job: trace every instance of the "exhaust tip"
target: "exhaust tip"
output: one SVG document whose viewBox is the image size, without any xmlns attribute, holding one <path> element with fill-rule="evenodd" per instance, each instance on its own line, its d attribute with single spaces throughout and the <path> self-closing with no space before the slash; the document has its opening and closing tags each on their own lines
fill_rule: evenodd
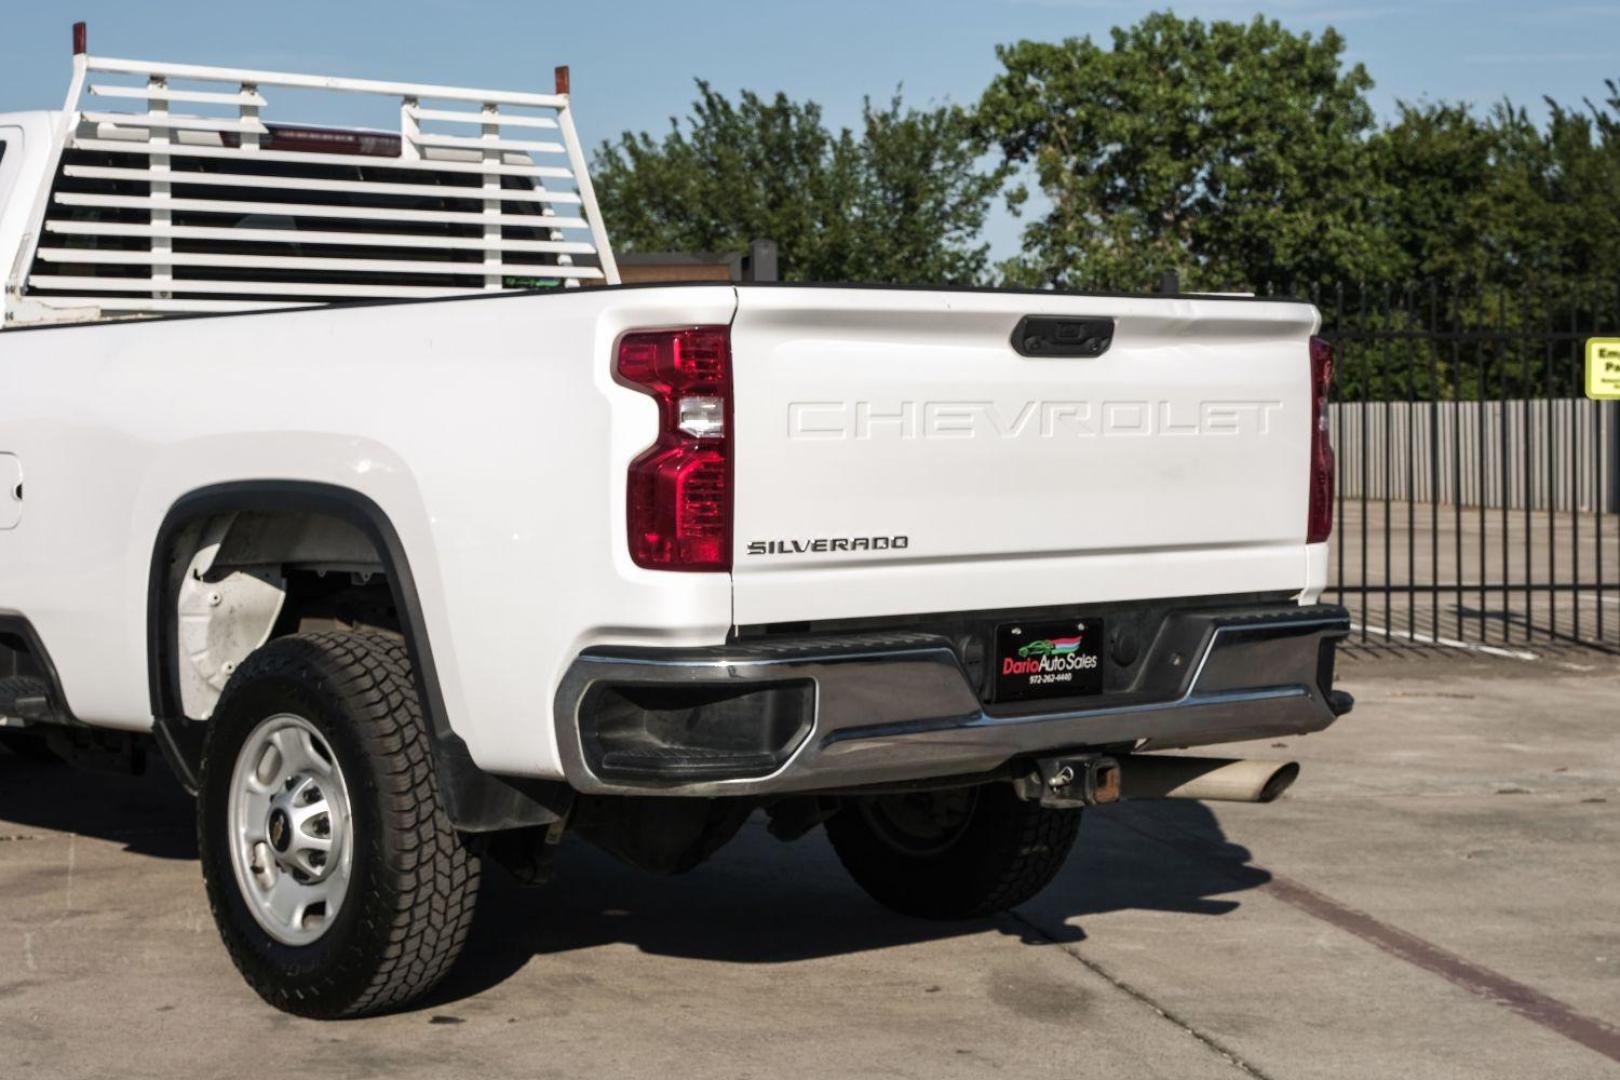
<svg viewBox="0 0 1620 1080">
<path fill-rule="evenodd" d="M 1122 756 L 1118 761 L 1123 770 L 1123 799 L 1167 798 L 1258 803 L 1268 803 L 1280 797 L 1298 779 L 1300 768 L 1297 762 L 1202 758 L 1178 755 L 1135 754 Z"/>
<path fill-rule="evenodd" d="M 1273 801 L 1291 787 L 1299 775 L 1300 767 L 1297 762 L 1290 761 L 1280 764 L 1262 786 L 1256 802 L 1261 803 L 1268 803 Z"/>
</svg>

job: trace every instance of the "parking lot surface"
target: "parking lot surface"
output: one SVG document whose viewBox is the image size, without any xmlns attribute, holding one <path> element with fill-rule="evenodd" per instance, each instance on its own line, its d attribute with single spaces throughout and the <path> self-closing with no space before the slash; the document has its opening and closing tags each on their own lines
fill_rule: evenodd
<svg viewBox="0 0 1620 1080">
<path fill-rule="evenodd" d="M 264 1007 L 237 977 L 215 935 L 195 862 L 189 804 L 160 771 L 138 781 L 37 766 L 0 754 L 0 1076 L 29 1077 L 684 1077 L 1339 1077 L 1620 1078 L 1620 666 L 1573 652 L 1532 662 L 1459 656 L 1346 661 L 1340 682 L 1359 697 L 1356 712 L 1322 735 L 1240 747 L 1234 753 L 1302 760 L 1299 784 L 1272 806 L 1150 802 L 1089 811 L 1077 852 L 1054 888 L 1017 912 L 990 921 L 944 926 L 899 918 L 874 905 L 845 876 L 820 834 L 782 846 L 756 821 L 712 862 L 679 879 L 648 877 L 578 844 L 567 849 L 555 884 L 525 892 L 493 872 L 471 946 L 458 970 L 426 1005 L 398 1015 L 329 1025 L 289 1018 Z"/>
</svg>

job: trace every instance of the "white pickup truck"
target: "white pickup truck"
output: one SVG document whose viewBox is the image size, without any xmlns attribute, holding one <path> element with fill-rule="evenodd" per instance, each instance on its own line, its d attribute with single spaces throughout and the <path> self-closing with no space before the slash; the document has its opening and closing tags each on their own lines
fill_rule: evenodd
<svg viewBox="0 0 1620 1080">
<path fill-rule="evenodd" d="M 1351 706 L 1331 682 L 1346 612 L 1323 603 L 1333 466 L 1322 415 L 1333 363 L 1309 304 L 1247 297 L 708 284 L 621 286 L 571 118 L 564 68 L 549 95 L 92 58 L 79 27 L 64 110 L 0 115 L 0 267 L 7 274 L 0 363 L 0 736 L 13 748 L 138 768 L 151 744 L 197 798 L 202 869 L 221 936 L 248 982 L 276 1007 L 322 1018 L 399 1007 L 441 978 L 466 938 L 484 861 L 537 881 L 568 831 L 654 871 L 690 869 L 761 809 L 784 840 L 822 826 L 853 877 L 880 902 L 915 917 L 971 918 L 1021 903 L 1052 880 L 1076 837 L 1081 807 L 1125 797 L 1274 798 L 1296 767 L 1143 752 L 1318 731 Z M 397 131 L 271 122 L 268 93 L 312 90 L 400 110 Z"/>
</svg>

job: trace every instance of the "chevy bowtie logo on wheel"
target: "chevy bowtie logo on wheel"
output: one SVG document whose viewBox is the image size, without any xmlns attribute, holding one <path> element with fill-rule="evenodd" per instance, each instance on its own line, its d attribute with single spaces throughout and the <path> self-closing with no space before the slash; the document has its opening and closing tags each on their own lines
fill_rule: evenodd
<svg viewBox="0 0 1620 1080">
<path fill-rule="evenodd" d="M 268 822 L 268 834 L 272 847 L 279 852 L 286 851 L 288 844 L 288 832 L 289 824 L 286 812 L 278 808 L 270 814 Z"/>
</svg>

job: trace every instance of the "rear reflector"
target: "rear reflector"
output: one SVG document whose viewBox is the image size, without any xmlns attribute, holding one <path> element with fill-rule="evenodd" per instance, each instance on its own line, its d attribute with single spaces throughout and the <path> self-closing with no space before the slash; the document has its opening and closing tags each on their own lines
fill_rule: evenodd
<svg viewBox="0 0 1620 1080">
<path fill-rule="evenodd" d="M 715 326 L 628 334 L 619 341 L 615 370 L 622 381 L 654 398 L 659 408 L 659 438 L 630 464 L 627 481 L 627 520 L 630 555 L 637 565 L 649 569 L 684 571 L 728 571 L 731 565 L 734 484 L 731 451 L 732 396 L 728 326 Z"/>
<path fill-rule="evenodd" d="M 1310 341 L 1311 391 L 1312 395 L 1311 422 L 1312 430 L 1309 503 L 1306 538 L 1308 543 L 1326 542 L 1331 534 L 1334 520 L 1335 460 L 1330 435 L 1328 400 L 1333 378 L 1334 350 L 1329 341 L 1313 336 Z"/>
</svg>

